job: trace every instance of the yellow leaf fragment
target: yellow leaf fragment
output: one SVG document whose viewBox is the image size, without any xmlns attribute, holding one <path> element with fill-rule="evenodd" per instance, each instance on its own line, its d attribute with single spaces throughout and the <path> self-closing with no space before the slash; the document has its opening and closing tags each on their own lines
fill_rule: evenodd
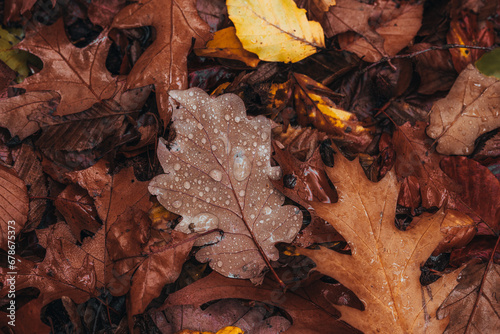
<svg viewBox="0 0 500 334">
<path fill-rule="evenodd" d="M 20 42 L 24 35 L 23 29 L 15 28 L 7 30 L 0 28 L 0 60 L 2 61 L 13 70 L 19 74 L 18 80 L 16 81 L 21 82 L 29 73 L 28 62 L 36 62 L 38 58 L 26 51 L 15 49 L 13 47 Z"/>
<path fill-rule="evenodd" d="M 351 133 L 358 136 L 363 135 L 368 135 L 369 130 L 363 127 L 361 123 L 353 113 L 337 108 L 331 98 L 335 93 L 325 86 L 302 74 L 294 73 L 293 76 L 297 83 L 294 90 L 295 103 L 298 116 L 298 121 L 300 125 L 305 126 L 312 124 L 319 130 L 328 133 L 338 134 Z"/>
<path fill-rule="evenodd" d="M 256 67 L 260 61 L 258 56 L 244 49 L 243 46 L 236 35 L 236 30 L 233 26 L 223 29 L 216 32 L 213 39 L 207 43 L 206 47 L 201 49 L 195 49 L 195 54 L 199 56 L 210 57 L 215 57 L 239 60 L 252 67 Z"/>
<path fill-rule="evenodd" d="M 214 333 L 217 334 L 244 334 L 244 331 L 237 327 L 233 326 L 227 326 Z M 214 334 L 213 332 L 204 332 L 193 330 L 189 330 L 185 329 L 180 331 L 174 334 Z"/>
<path fill-rule="evenodd" d="M 324 34 L 321 25 L 317 22 L 307 20 L 306 10 L 298 8 L 292 0 L 273 0 L 269 1 L 259 0 L 228 0 L 227 5 L 229 17 L 236 27 L 236 34 L 245 49 L 258 55 L 261 60 L 285 62 L 297 62 L 317 52 L 318 48 L 324 47 Z"/>
</svg>

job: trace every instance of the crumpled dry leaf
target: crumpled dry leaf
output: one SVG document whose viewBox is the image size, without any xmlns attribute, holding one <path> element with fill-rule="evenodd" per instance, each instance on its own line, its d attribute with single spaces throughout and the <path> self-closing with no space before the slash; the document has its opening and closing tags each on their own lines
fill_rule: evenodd
<svg viewBox="0 0 500 334">
<path fill-rule="evenodd" d="M 286 330 L 286 334 L 313 334 L 334 332 L 340 334 L 359 334 L 361 333 L 343 322 L 337 320 L 339 314 L 333 305 L 342 304 L 357 305 L 348 302 L 351 297 L 352 293 L 345 288 L 334 289 L 321 281 L 317 281 L 306 287 L 297 286 L 295 283 L 284 293 L 275 282 L 267 278 L 262 285 L 256 286 L 245 280 L 234 280 L 212 272 L 209 276 L 199 280 L 176 292 L 169 295 L 164 304 L 159 311 L 179 305 L 193 305 L 197 307 L 205 303 L 223 298 L 236 298 L 262 302 L 269 305 L 281 308 L 290 316 L 293 321 L 292 326 Z"/>
<path fill-rule="evenodd" d="M 4 166 L 0 164 L 0 208 L 2 212 L 0 219 L 0 248 L 6 250 L 10 249 L 8 245 L 14 246 L 15 242 L 15 236 L 20 232 L 26 223 L 29 209 L 29 202 L 27 190 L 25 183 L 19 178 L 15 169 Z"/>
<path fill-rule="evenodd" d="M 261 60 L 285 62 L 297 62 L 317 52 L 319 48 L 325 47 L 323 28 L 318 22 L 307 20 L 306 11 L 297 7 L 293 0 L 274 0 L 265 2 L 246 0 L 228 0 L 226 3 L 228 10 L 229 17 L 236 27 L 236 34 L 245 49 L 258 55 Z"/>
<path fill-rule="evenodd" d="M 211 36 L 208 25 L 199 17 L 196 8 L 196 0 L 185 0 L 180 2 L 159 0 L 141 0 L 124 8 L 115 16 L 112 26 L 115 28 L 126 29 L 144 26 L 154 26 L 157 36 L 155 41 L 141 56 L 127 77 L 127 88 L 137 88 L 154 84 L 156 89 L 157 104 L 164 127 L 168 125 L 171 114 L 171 109 L 168 99 L 167 91 L 173 89 L 187 89 L 187 57 L 192 45 L 192 39 L 195 39 L 194 47 L 199 48 L 204 46 Z"/>
<path fill-rule="evenodd" d="M 169 150 L 163 140 L 159 141 L 158 156 L 165 173 L 152 180 L 149 189 L 167 210 L 183 216 L 182 220 L 175 229 L 185 233 L 200 233 L 219 228 L 224 232 L 223 237 L 217 232 L 199 239 L 195 245 L 205 245 L 195 256 L 201 262 L 209 262 L 212 269 L 226 276 L 252 279 L 257 282 L 263 280 L 263 272 L 270 260 L 278 260 L 278 251 L 275 247 L 276 242 L 291 242 L 299 231 L 302 220 L 301 211 L 292 206 L 282 206 L 285 198 L 274 189 L 269 178 L 280 178 L 280 168 L 270 166 L 270 123 L 263 116 L 247 119 L 242 99 L 232 94 L 226 94 L 213 99 L 197 87 L 184 91 L 174 91 L 169 94 L 182 105 L 174 111 L 174 125 L 177 135 Z"/>
<path fill-rule="evenodd" d="M 430 116 L 430 124 L 427 130 L 427 134 L 438 141 L 437 150 L 443 154 L 468 155 L 474 150 L 474 143 L 477 137 L 500 126 L 500 111 L 498 107 L 500 103 L 500 80 L 482 75 L 471 63 L 460 74 L 448 95 L 434 104 Z"/>
<path fill-rule="evenodd" d="M 389 171 L 381 181 L 374 183 L 367 179 L 357 159 L 351 162 L 337 152 L 334 167 L 326 169 L 328 175 L 337 188 L 339 195 L 339 202 L 334 204 L 311 203 L 318 214 L 334 226 L 347 241 L 353 255 L 344 255 L 323 247 L 319 250 L 301 249 L 297 252 L 310 257 L 316 262 L 317 270 L 336 279 L 356 294 L 365 303 L 365 310 L 361 311 L 348 307 L 341 307 L 342 320 L 365 332 L 398 333 L 408 333 L 441 332 L 449 324 L 447 320 L 439 321 L 436 317 L 436 310 L 456 284 L 456 278 L 461 270 L 442 276 L 439 280 L 424 288 L 419 284 L 420 268 L 425 262 L 442 239 L 440 227 L 445 215 L 443 210 L 431 216 L 421 219 L 418 225 L 405 232 L 399 230 L 395 227 L 394 222 L 399 186 L 394 171 Z"/>
<path fill-rule="evenodd" d="M 34 31 L 28 32 L 27 36 L 17 47 L 35 54 L 41 58 L 44 63 L 43 69 L 38 73 L 25 79 L 18 87 L 25 89 L 29 92 L 38 91 L 55 91 L 61 96 L 61 100 L 54 115 L 66 115 L 79 112 L 88 109 L 94 104 L 116 96 L 120 90 L 117 84 L 117 79 L 113 78 L 105 66 L 105 62 L 111 42 L 105 33 L 98 37 L 95 41 L 84 48 L 77 48 L 67 39 L 62 18 L 50 26 L 37 26 Z"/>
<path fill-rule="evenodd" d="M 328 88 L 305 75 L 297 73 L 292 73 L 296 83 L 294 87 L 295 108 L 297 113 L 299 124 L 304 127 L 312 124 L 315 128 L 328 134 L 335 135 L 335 138 L 355 144 L 358 149 L 367 145 L 371 142 L 371 136 L 368 129 L 363 127 L 362 123 L 358 120 L 355 114 L 337 107 L 332 98 L 336 94 Z"/>
<path fill-rule="evenodd" d="M 440 307 L 437 314 L 439 318 L 450 317 L 450 324 L 443 333 L 495 333 L 500 327 L 500 304 L 498 298 L 498 291 L 500 291 L 500 265 L 492 263 L 490 265 L 482 264 L 469 265 L 462 273 L 459 279 L 459 283 Z"/>
<path fill-rule="evenodd" d="M 216 57 L 239 60 L 252 67 L 256 67 L 260 61 L 258 56 L 244 49 L 243 46 L 236 35 L 236 31 L 234 27 L 229 27 L 215 32 L 213 39 L 206 44 L 205 48 L 197 49 L 194 50 L 196 55 L 207 57 Z"/>
<path fill-rule="evenodd" d="M 238 327 L 245 333 L 262 334 L 271 334 L 280 333 L 286 330 L 292 324 L 284 317 L 276 316 L 265 319 L 267 305 L 249 305 L 249 302 L 245 302 L 237 299 L 222 299 L 203 309 L 194 306 L 184 305 L 172 306 L 161 312 L 156 312 L 153 317 L 162 334 L 172 334 L 183 329 L 216 332 L 220 328 L 228 324 Z"/>
<path fill-rule="evenodd" d="M 336 6 L 332 6 L 324 16 L 323 24 L 327 38 L 344 32 L 339 38 L 341 48 L 355 53 L 364 60 L 370 62 L 376 62 L 383 57 L 394 56 L 411 42 L 417 33 L 421 25 L 423 10 L 423 4 L 410 2 L 397 3 L 389 0 L 378 1 L 373 5 L 366 4 L 355 0 L 337 0 Z"/>
</svg>

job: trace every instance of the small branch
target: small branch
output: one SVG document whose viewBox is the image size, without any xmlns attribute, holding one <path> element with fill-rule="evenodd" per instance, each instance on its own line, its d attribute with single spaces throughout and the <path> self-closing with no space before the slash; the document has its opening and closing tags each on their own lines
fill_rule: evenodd
<svg viewBox="0 0 500 334">
<path fill-rule="evenodd" d="M 376 66 L 380 64 L 385 62 L 389 62 L 394 59 L 411 58 L 415 57 L 419 55 L 430 51 L 441 50 L 445 50 L 457 48 L 477 49 L 480 50 L 490 51 L 494 49 L 494 47 L 473 46 L 456 44 L 448 44 L 440 46 L 432 46 L 427 49 L 418 51 L 412 53 L 392 56 L 393 57 L 384 57 L 378 61 L 370 65 L 362 70 L 360 71 L 363 73 Z"/>
</svg>

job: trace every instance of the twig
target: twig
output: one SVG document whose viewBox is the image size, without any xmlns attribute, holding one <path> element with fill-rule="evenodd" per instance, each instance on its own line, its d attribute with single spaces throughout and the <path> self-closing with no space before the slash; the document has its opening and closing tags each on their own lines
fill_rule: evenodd
<svg viewBox="0 0 500 334">
<path fill-rule="evenodd" d="M 494 47 L 473 46 L 456 44 L 448 44 L 440 46 L 432 46 L 427 49 L 413 52 L 408 54 L 397 55 L 390 57 L 384 57 L 378 61 L 361 70 L 362 74 L 363 73 L 376 66 L 384 62 L 389 62 L 394 59 L 411 58 L 430 51 L 439 50 L 445 50 L 457 48 L 477 49 L 480 50 L 490 51 L 494 49 Z"/>
</svg>

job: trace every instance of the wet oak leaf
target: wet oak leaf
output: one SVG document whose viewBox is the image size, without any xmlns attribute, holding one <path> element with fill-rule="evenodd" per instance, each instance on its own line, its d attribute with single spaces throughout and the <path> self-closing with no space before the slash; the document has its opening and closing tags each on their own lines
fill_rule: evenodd
<svg viewBox="0 0 500 334">
<path fill-rule="evenodd" d="M 417 3 L 398 3 L 388 0 L 377 1 L 374 5 L 370 5 L 356 0 L 338 0 L 336 6 L 332 6 L 325 16 L 322 22 L 327 38 L 339 34 L 339 42 L 342 49 L 355 53 L 364 60 L 370 62 L 375 62 L 384 57 L 393 56 L 410 44 L 420 28 L 423 11 L 423 4 Z"/>
<path fill-rule="evenodd" d="M 334 168 L 327 168 L 327 174 L 335 185 L 339 194 L 339 203 L 329 204 L 315 202 L 311 204 L 319 215 L 335 227 L 349 244 L 352 255 L 345 255 L 323 247 L 318 250 L 300 248 L 298 252 L 309 257 L 316 263 L 318 271 L 334 278 L 356 294 L 365 306 L 365 310 L 361 311 L 350 307 L 340 306 L 341 319 L 364 332 L 397 333 L 407 333 L 442 332 L 448 324 L 448 320 L 437 320 L 436 315 L 437 309 L 455 286 L 459 270 L 443 276 L 433 284 L 422 287 L 419 280 L 422 266 L 443 238 L 440 232 L 440 226 L 445 216 L 444 210 L 424 218 L 413 228 L 404 232 L 397 229 L 394 223 L 399 186 L 394 171 L 389 171 L 381 181 L 374 183 L 368 180 L 358 160 L 350 161 L 337 152 Z"/>
<path fill-rule="evenodd" d="M 55 114 L 60 116 L 79 112 L 88 109 L 94 104 L 112 98 L 120 92 L 116 80 L 106 68 L 105 62 L 111 42 L 106 34 L 101 35 L 94 41 L 84 48 L 77 48 L 69 41 L 66 35 L 62 18 L 50 26 L 39 26 L 29 33 L 25 39 L 17 47 L 33 53 L 41 58 L 44 64 L 43 69 L 38 73 L 29 77 L 16 87 L 25 88 L 27 92 L 42 91 L 55 91 L 62 97 Z"/>
<path fill-rule="evenodd" d="M 447 96 L 434 103 L 430 116 L 430 124 L 427 130 L 427 134 L 438 141 L 437 151 L 443 154 L 466 155 L 473 151 L 476 138 L 485 133 L 500 127 L 500 112 L 498 108 L 500 104 L 500 81 L 496 78 L 483 75 L 470 63 L 460 74 Z"/>
<path fill-rule="evenodd" d="M 261 116 L 250 119 L 246 118 L 244 102 L 234 94 L 225 94 L 213 99 L 200 89 L 194 88 L 188 90 L 171 92 L 171 97 L 180 103 L 180 108 L 174 110 L 174 126 L 177 135 L 169 150 L 164 141 L 160 141 L 158 148 L 158 157 L 165 173 L 153 179 L 149 188 L 167 210 L 183 216 L 182 220 L 175 229 L 185 233 L 201 233 L 213 229 L 223 230 L 223 237 L 217 232 L 199 239 L 195 245 L 205 245 L 195 256 L 201 262 L 209 262 L 212 269 L 226 276 L 251 279 L 256 282 L 261 281 L 269 260 L 278 260 L 278 252 L 274 245 L 279 242 L 291 242 L 299 230 L 302 220 L 301 211 L 292 206 L 282 206 L 285 197 L 274 189 L 269 178 L 276 179 L 280 177 L 280 168 L 270 166 L 271 127 L 268 120 Z"/>
<path fill-rule="evenodd" d="M 306 11 L 297 7 L 293 0 L 274 0 L 270 1 L 248 0 L 227 0 L 227 5 L 229 17 L 235 26 L 237 35 L 243 46 L 247 50 L 258 55 L 261 60 L 275 62 L 297 62 L 315 53 L 321 48 L 325 48 L 324 34 L 321 25 L 317 22 L 307 20 Z"/>
<path fill-rule="evenodd" d="M 444 333 L 495 333 L 500 327 L 500 304 L 497 296 L 500 289 L 500 264 L 492 263 L 488 266 L 485 264 L 479 264 L 469 265 L 462 273 L 458 284 L 439 309 L 437 314 L 439 318 L 450 316 L 450 323 Z"/>
<path fill-rule="evenodd" d="M 157 102 L 159 107 L 160 115 L 166 128 L 171 115 L 171 111 L 167 91 L 173 89 L 184 89 L 188 87 L 187 66 L 187 56 L 191 49 L 193 38 L 195 48 L 204 47 L 206 42 L 211 38 L 209 27 L 199 16 L 196 7 L 196 0 L 189 0 L 177 2 L 172 0 L 141 0 L 124 8 L 115 16 L 112 27 L 122 29 L 127 29 L 145 26 L 153 26 L 156 30 L 156 39 L 153 43 L 141 56 L 127 77 L 127 88 L 136 88 L 154 84 L 156 89 Z"/>
<path fill-rule="evenodd" d="M 15 169 L 0 165 L 0 244 L 0 248 L 6 250 L 11 249 L 7 246 L 14 246 L 15 241 L 15 237 L 23 228 L 27 220 L 29 209 L 29 202 L 27 188 L 23 180 L 18 177 L 18 174 Z"/>
</svg>

